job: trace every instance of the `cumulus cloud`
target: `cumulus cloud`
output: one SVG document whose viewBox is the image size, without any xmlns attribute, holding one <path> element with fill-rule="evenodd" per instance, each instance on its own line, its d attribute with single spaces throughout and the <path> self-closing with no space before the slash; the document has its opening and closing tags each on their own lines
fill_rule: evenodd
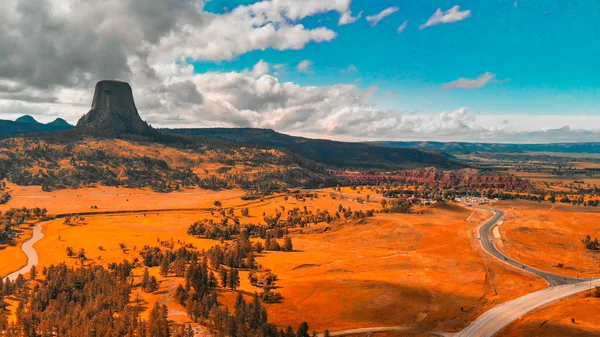
<svg viewBox="0 0 600 337">
<path fill-rule="evenodd" d="M 516 118 L 503 116 L 501 121 L 493 121 L 471 114 L 468 109 L 458 107 L 435 113 L 412 113 L 398 109 L 381 109 L 372 101 L 377 88 L 363 89 L 356 85 L 305 86 L 281 80 L 281 73 L 293 65 L 271 64 L 263 60 L 243 71 L 195 73 L 192 61 L 225 61 L 251 51 L 268 49 L 293 50 L 304 48 L 308 43 L 332 41 L 337 34 L 326 26 L 307 27 L 302 24 L 304 18 L 333 11 L 340 14 L 340 24 L 348 24 L 362 15 L 352 17 L 349 0 L 284 0 L 262 1 L 236 7 L 224 14 L 206 13 L 203 0 L 106 0 L 101 2 L 84 0 L 7 0 L 0 12 L 0 48 L 4 53 L 0 59 L 0 117 L 13 119 L 27 113 L 45 123 L 59 116 L 73 123 L 89 110 L 95 82 L 101 79 L 117 79 L 130 81 L 141 117 L 160 127 L 205 127 L 212 126 L 273 128 L 281 132 L 311 134 L 319 137 L 369 139 L 499 140 L 508 139 L 566 139 L 599 140 L 599 132 L 581 130 L 593 120 L 589 117 L 577 122 L 571 115 L 562 125 L 548 125 L 544 130 L 516 130 L 516 124 L 502 121 Z M 497 81 L 494 74 L 486 73 L 475 79 L 460 79 L 447 84 L 448 88 L 475 88 Z M 366 19 L 374 26 L 399 9 L 392 7 Z M 453 22 L 451 16 L 463 13 L 457 8 L 440 14 L 439 23 Z M 306 60 L 297 65 L 299 71 L 310 72 L 312 63 Z M 345 72 L 356 72 L 356 68 L 350 65 Z M 534 125 L 524 122 L 518 125 Z"/>
<path fill-rule="evenodd" d="M 0 12 L 0 49 L 8 54 L 0 59 L 0 91 L 3 97 L 24 98 L 37 88 L 45 91 L 47 101 L 55 99 L 53 90 L 62 88 L 89 88 L 99 79 L 111 79 L 132 80 L 137 74 L 132 71 L 132 63 L 137 64 L 138 71 L 149 71 L 144 75 L 151 77 L 154 66 L 187 60 L 206 60 L 215 61 L 228 60 L 250 51 L 272 48 L 279 50 L 299 50 L 309 43 L 330 41 L 338 35 L 326 27 L 306 28 L 301 22 L 303 18 L 332 11 L 342 14 L 348 12 L 351 0 L 307 0 L 300 2 L 292 0 L 262 1 L 237 7 L 228 13 L 216 14 L 204 11 L 204 0 L 108 0 L 104 1 L 70 0 L 59 1 L 43 0 L 7 0 Z"/>
<path fill-rule="evenodd" d="M 291 82 L 284 82 L 269 72 L 275 67 L 262 60 L 251 68 L 238 72 L 210 72 L 197 74 L 190 64 L 176 63 L 154 67 L 144 75 L 136 76 L 132 82 L 136 103 L 142 117 L 156 126 L 167 127 L 248 127 L 271 128 L 283 132 L 314 137 L 344 140 L 414 140 L 524 142 L 563 141 L 600 141 L 600 131 L 586 131 L 581 128 L 592 123 L 600 124 L 600 117 L 594 118 L 588 116 L 577 119 L 572 116 L 541 118 L 549 123 L 541 130 L 527 130 L 522 127 L 535 124 L 524 116 L 476 116 L 465 107 L 434 113 L 417 113 L 394 109 L 381 109 L 372 101 L 378 88 L 361 89 L 355 85 L 342 84 L 327 86 L 304 86 Z M 26 103 L 0 99 L 0 110 L 6 116 L 17 117 L 25 113 L 31 114 L 45 123 L 59 116 L 73 122 L 89 109 L 92 98 L 92 91 L 68 89 L 60 92 L 61 99 L 73 103 Z M 132 70 L 136 73 L 143 73 L 137 64 L 132 64 Z M 383 96 L 393 96 L 393 92 L 384 92 Z"/>
<path fill-rule="evenodd" d="M 429 18 L 427 22 L 419 27 L 421 30 L 435 25 L 452 23 L 464 20 L 471 16 L 471 10 L 460 11 L 460 6 L 456 5 L 446 11 L 442 11 L 439 7 L 434 14 Z"/>
<path fill-rule="evenodd" d="M 400 33 L 401 33 L 407 28 L 408 24 L 408 20 L 405 21 L 399 26 L 397 30 L 399 34 Z"/>
<path fill-rule="evenodd" d="M 400 9 L 397 7 L 390 7 L 385 9 L 379 13 L 375 15 L 369 16 L 366 17 L 366 19 L 370 24 L 372 27 L 377 25 L 380 21 L 389 16 L 397 12 Z"/>
<path fill-rule="evenodd" d="M 355 17 L 352 16 L 352 12 L 349 10 L 342 14 L 338 22 L 339 27 L 340 26 L 345 25 L 352 24 L 360 20 L 363 14 L 363 11 L 359 12 L 359 14 Z"/>
<path fill-rule="evenodd" d="M 309 73 L 311 71 L 312 67 L 312 61 L 308 60 L 303 60 L 298 64 L 297 69 L 301 72 L 305 73 Z"/>
<path fill-rule="evenodd" d="M 442 85 L 442 89 L 474 89 L 481 88 L 491 83 L 503 82 L 496 79 L 496 75 L 490 72 L 486 72 L 473 79 L 461 78 Z"/>
</svg>

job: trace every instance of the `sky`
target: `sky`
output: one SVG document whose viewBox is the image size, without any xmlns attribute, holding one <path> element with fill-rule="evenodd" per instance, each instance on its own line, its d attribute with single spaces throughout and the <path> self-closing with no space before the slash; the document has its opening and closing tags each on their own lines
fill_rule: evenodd
<svg viewBox="0 0 600 337">
<path fill-rule="evenodd" d="M 101 79 L 116 79 L 130 82 L 141 117 L 156 127 L 248 127 L 271 128 L 288 134 L 343 140 L 417 140 L 530 143 L 600 141 L 600 68 L 597 64 L 600 53 L 600 28 L 596 19 L 600 4 L 597 0 L 485 0 L 264 0 L 108 0 L 99 2 L 83 0 L 4 0 L 0 16 L 0 119 L 14 119 L 26 113 L 45 123 L 60 116 L 73 124 L 90 109 L 94 84 Z"/>
</svg>

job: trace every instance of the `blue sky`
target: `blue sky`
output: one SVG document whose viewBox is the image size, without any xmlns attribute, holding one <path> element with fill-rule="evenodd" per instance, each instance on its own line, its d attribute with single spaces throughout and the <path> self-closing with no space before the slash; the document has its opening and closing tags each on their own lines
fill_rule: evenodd
<svg viewBox="0 0 600 337">
<path fill-rule="evenodd" d="M 338 83 L 356 84 L 363 88 L 378 86 L 377 104 L 382 107 L 400 106 L 406 111 L 433 112 L 468 106 L 472 113 L 541 115 L 556 114 L 597 115 L 600 98 L 598 89 L 600 44 L 600 27 L 597 23 L 597 15 L 600 11 L 600 1 L 542 1 L 522 0 L 517 2 L 504 0 L 474 1 L 354 0 L 351 5 L 354 15 L 364 10 L 362 19 L 354 24 L 338 27 L 339 13 L 331 12 L 303 19 L 302 23 L 308 27 L 326 26 L 339 34 L 332 42 L 308 44 L 303 50 L 278 51 L 274 50 L 254 51 L 241 55 L 230 61 L 193 63 L 197 72 L 214 71 L 238 71 L 251 67 L 261 59 L 270 63 L 291 65 L 279 78 L 305 85 L 332 85 Z M 418 29 L 438 9 L 447 10 L 456 5 L 471 12 L 471 16 L 463 21 Z M 486 72 L 494 73 L 499 81 L 477 89 L 442 90 L 442 84 L 461 78 L 474 78 Z M 257 1 L 212 0 L 207 6 L 207 10 L 218 13 L 242 3 L 247 4 Z M 373 27 L 363 18 L 393 6 L 399 7 L 398 11 Z M 308 75 L 294 68 L 301 60 L 312 60 L 313 70 Z M 400 35 L 396 30 L 407 19 L 409 24 Z M 352 65 L 356 67 L 357 73 L 342 70 Z"/>
<path fill-rule="evenodd" d="M 140 115 L 156 127 L 247 127 L 270 128 L 285 133 L 344 140 L 419 140 L 529 142 L 600 141 L 599 86 L 600 25 L 596 22 L 600 9 L 599 0 L 211 0 L 95 1 L 81 0 L 37 0 L 34 6 L 27 0 L 11 0 L 0 11 L 0 50 L 8 51 L 9 57 L 0 59 L 0 119 L 13 119 L 28 113 L 45 123 L 59 116 L 74 124 L 89 109 L 96 80 L 117 79 L 131 83 Z"/>
</svg>

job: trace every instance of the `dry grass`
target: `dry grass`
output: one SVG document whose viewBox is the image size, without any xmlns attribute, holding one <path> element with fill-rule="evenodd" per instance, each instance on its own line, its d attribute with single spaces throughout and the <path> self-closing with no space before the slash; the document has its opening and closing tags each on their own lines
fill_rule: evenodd
<svg viewBox="0 0 600 337">
<path fill-rule="evenodd" d="M 587 297 L 587 294 L 582 294 L 575 297 L 551 305 L 545 308 L 529 314 L 521 319 L 515 322 L 499 333 L 498 337 L 521 336 L 527 337 L 532 336 L 557 337 L 573 336 L 584 337 L 594 337 L 600 335 L 600 320 L 598 320 L 598 312 L 600 312 L 600 298 Z M 573 324 L 571 318 L 576 319 Z"/>
<path fill-rule="evenodd" d="M 506 221 L 499 227 L 504 241 L 500 249 L 508 255 L 528 265 L 550 272 L 572 276 L 600 276 L 600 254 L 586 249 L 581 241 L 588 234 L 593 237 L 600 236 L 600 213 L 589 208 L 568 206 L 553 206 L 549 203 L 540 204 L 531 202 L 517 201 L 519 202 L 501 202 L 496 206 L 507 211 Z M 559 262 L 563 264 L 562 268 L 558 267 Z"/>
<path fill-rule="evenodd" d="M 364 222 L 332 225 L 318 224 L 292 234 L 295 252 L 267 252 L 258 258 L 258 262 L 279 276 L 279 291 L 284 297 L 283 303 L 268 305 L 270 321 L 276 324 L 298 326 L 301 321 L 308 321 L 312 330 L 335 330 L 358 327 L 408 325 L 419 329 L 460 330 L 484 311 L 497 304 L 544 287 L 544 282 L 506 267 L 480 251 L 479 243 L 473 239 L 476 228 L 490 215 L 483 211 L 470 212 L 456 205 L 437 205 L 429 208 L 416 207 L 417 214 L 381 214 Z M 199 208 L 195 210 L 86 216 L 85 223 L 75 226 L 65 225 L 61 219 L 44 225 L 45 237 L 34 246 L 40 254 L 39 268 L 64 261 L 77 266 L 81 261 L 66 257 L 65 248 L 84 249 L 88 258 L 86 264 L 106 264 L 139 257 L 138 251 L 145 245 L 157 246 L 157 239 L 191 243 L 200 249 L 209 248 L 219 242 L 188 236 L 187 230 L 190 223 L 212 215 L 205 208 L 211 207 L 214 200 L 222 201 L 224 207 L 239 207 L 250 207 L 250 217 L 241 217 L 242 222 L 262 222 L 262 213 L 273 214 L 283 206 L 287 209 L 306 206 L 309 210 L 324 209 L 334 212 L 340 204 L 355 210 L 379 209 L 379 199 L 372 194 L 370 203 L 358 200 L 371 192 L 344 191 L 344 198 L 331 199 L 330 190 L 318 193 L 319 198 L 303 201 L 277 196 L 261 201 L 247 202 L 240 199 L 242 191 L 211 192 L 198 190 L 190 194 L 177 193 L 161 194 L 146 191 L 100 188 L 44 193 L 34 188 L 21 188 L 14 193 L 14 198 L 5 207 L 35 206 L 46 207 L 53 213 L 89 211 L 89 205 L 98 205 L 98 211 L 180 208 Z M 132 300 L 139 296 L 146 307 L 157 301 L 169 305 L 171 319 L 184 324 L 187 320 L 184 309 L 173 300 L 173 292 L 182 279 L 159 277 L 160 289 L 156 294 L 134 293 Z M 241 272 L 241 290 L 249 295 L 258 290 L 249 284 L 246 272 Z M 220 299 L 224 304 L 233 303 L 235 292 L 220 290 Z M 0 251 L 0 260 L 11 260 L 4 251 Z M 127 248 L 124 252 L 119 243 L 124 243 Z M 143 269 L 139 268 L 135 272 L 139 277 Z M 150 271 L 157 275 L 156 267 Z"/>
<path fill-rule="evenodd" d="M 19 269 L 27 264 L 27 257 L 21 249 L 23 243 L 31 238 L 32 231 L 30 230 L 28 224 L 21 227 L 23 234 L 16 239 L 14 245 L 0 245 L 0 261 L 3 261 L 0 264 L 0 280 L 4 274 L 4 276 L 9 274 Z"/>
<path fill-rule="evenodd" d="M 107 187 L 57 190 L 50 193 L 43 192 L 39 186 L 17 186 L 11 185 L 13 199 L 8 204 L 0 205 L 0 212 L 15 207 L 47 207 L 49 214 L 56 214 L 86 212 L 104 212 L 111 211 L 134 210 L 206 208 L 213 207 L 214 200 L 220 200 L 226 208 L 230 206 L 229 201 L 239 204 L 240 198 L 246 193 L 241 190 L 213 191 L 198 189 L 191 189 L 180 192 L 167 193 L 159 193 L 146 189 L 138 189 Z M 91 206 L 97 206 L 97 209 L 92 209 Z"/>
</svg>

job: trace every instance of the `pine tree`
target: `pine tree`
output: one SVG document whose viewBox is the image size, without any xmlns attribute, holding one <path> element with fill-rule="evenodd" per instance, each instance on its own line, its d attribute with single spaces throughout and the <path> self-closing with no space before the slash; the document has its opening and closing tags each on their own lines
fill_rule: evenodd
<svg viewBox="0 0 600 337">
<path fill-rule="evenodd" d="M 223 288 L 226 288 L 228 285 L 228 270 L 221 266 L 219 270 L 219 272 L 221 283 Z"/>
<path fill-rule="evenodd" d="M 31 280 L 35 280 L 35 279 L 37 275 L 37 270 L 36 265 L 32 265 L 31 269 L 30 270 L 30 276 Z"/>
<path fill-rule="evenodd" d="M 154 292 L 158 290 L 159 286 L 158 282 L 155 276 L 151 276 L 148 283 L 147 292 Z"/>
<path fill-rule="evenodd" d="M 166 277 L 169 275 L 170 268 L 170 264 L 167 258 L 168 257 L 164 257 L 160 263 L 160 272 L 161 276 Z"/>
<path fill-rule="evenodd" d="M 147 290 L 149 285 L 150 277 L 149 273 L 148 268 L 145 268 L 141 279 L 140 286 L 143 288 L 141 289 Z"/>
<path fill-rule="evenodd" d="M 308 332 L 309 331 L 309 327 L 307 322 L 303 322 L 299 327 L 297 332 L 296 335 L 298 337 L 310 337 L 310 336 Z"/>
<path fill-rule="evenodd" d="M 285 241 L 285 251 L 291 252 L 292 250 L 293 252 L 293 247 L 292 240 L 289 236 L 286 236 Z"/>
<path fill-rule="evenodd" d="M 232 268 L 228 276 L 228 287 L 233 290 L 237 289 L 239 287 L 240 283 L 239 273 L 236 268 Z"/>
</svg>

